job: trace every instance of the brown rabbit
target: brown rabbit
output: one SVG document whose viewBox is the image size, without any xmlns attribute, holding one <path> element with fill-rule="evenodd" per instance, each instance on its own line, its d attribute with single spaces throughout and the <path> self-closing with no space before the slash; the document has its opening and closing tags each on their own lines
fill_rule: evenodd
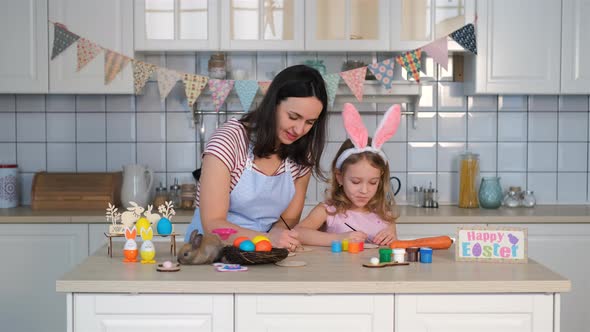
<svg viewBox="0 0 590 332">
<path fill-rule="evenodd" d="M 223 249 L 224 245 L 216 235 L 208 234 L 198 234 L 198 230 L 194 230 L 191 234 L 189 242 L 184 244 L 180 249 L 177 257 L 180 264 L 188 265 L 211 264 L 220 261 L 223 254 Z"/>
</svg>

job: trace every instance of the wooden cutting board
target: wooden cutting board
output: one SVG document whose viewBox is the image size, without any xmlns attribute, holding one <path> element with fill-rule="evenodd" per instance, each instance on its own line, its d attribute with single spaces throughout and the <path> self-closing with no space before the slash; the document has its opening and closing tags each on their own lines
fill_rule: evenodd
<svg viewBox="0 0 590 332">
<path fill-rule="evenodd" d="M 122 177 L 122 172 L 108 173 L 59 173 L 37 172 L 33 178 L 31 200 L 31 206 L 33 210 L 103 210 L 107 208 L 109 202 L 120 207 L 120 196 Z"/>
</svg>

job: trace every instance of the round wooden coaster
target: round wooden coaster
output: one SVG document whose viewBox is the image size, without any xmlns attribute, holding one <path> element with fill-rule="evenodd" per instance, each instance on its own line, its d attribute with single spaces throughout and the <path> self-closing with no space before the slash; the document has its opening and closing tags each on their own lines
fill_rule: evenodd
<svg viewBox="0 0 590 332">
<path fill-rule="evenodd" d="M 284 267 L 302 267 L 307 265 L 307 263 L 303 261 L 288 261 L 285 260 L 274 263 L 276 264 L 276 265 Z"/>
<path fill-rule="evenodd" d="M 157 267 L 157 271 L 162 272 L 176 272 L 180 270 L 180 265 L 181 264 L 177 263 L 170 268 L 166 268 L 162 265 L 164 264 L 158 264 Z"/>
<path fill-rule="evenodd" d="M 379 248 L 379 246 L 375 244 L 371 243 L 364 243 L 364 249 L 375 249 Z"/>
</svg>

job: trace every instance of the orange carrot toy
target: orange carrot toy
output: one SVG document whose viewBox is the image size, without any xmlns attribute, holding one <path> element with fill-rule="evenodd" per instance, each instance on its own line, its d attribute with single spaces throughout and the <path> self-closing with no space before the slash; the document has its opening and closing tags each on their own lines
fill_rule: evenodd
<svg viewBox="0 0 590 332">
<path fill-rule="evenodd" d="M 429 247 L 433 249 L 448 249 L 452 245 L 453 241 L 450 237 L 446 236 L 437 236 L 435 237 L 430 237 L 420 238 L 412 240 L 398 240 L 394 241 L 390 244 L 390 248 L 398 248 L 421 247 Z"/>
</svg>

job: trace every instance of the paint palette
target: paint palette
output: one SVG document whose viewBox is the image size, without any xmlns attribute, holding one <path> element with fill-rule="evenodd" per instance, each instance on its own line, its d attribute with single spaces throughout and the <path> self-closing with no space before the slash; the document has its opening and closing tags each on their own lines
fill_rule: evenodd
<svg viewBox="0 0 590 332">
<path fill-rule="evenodd" d="M 363 264 L 363 267 L 372 268 L 381 268 L 389 266 L 396 266 L 407 265 L 411 264 L 408 262 L 404 262 L 400 263 L 396 262 L 383 262 L 385 263 L 380 263 L 375 265 L 366 263 L 367 264 Z"/>
<path fill-rule="evenodd" d="M 178 263 L 173 263 L 172 266 L 166 266 L 165 268 L 164 264 L 158 264 L 157 267 L 157 271 L 162 272 L 175 272 L 180 271 L 180 264 Z"/>
</svg>

